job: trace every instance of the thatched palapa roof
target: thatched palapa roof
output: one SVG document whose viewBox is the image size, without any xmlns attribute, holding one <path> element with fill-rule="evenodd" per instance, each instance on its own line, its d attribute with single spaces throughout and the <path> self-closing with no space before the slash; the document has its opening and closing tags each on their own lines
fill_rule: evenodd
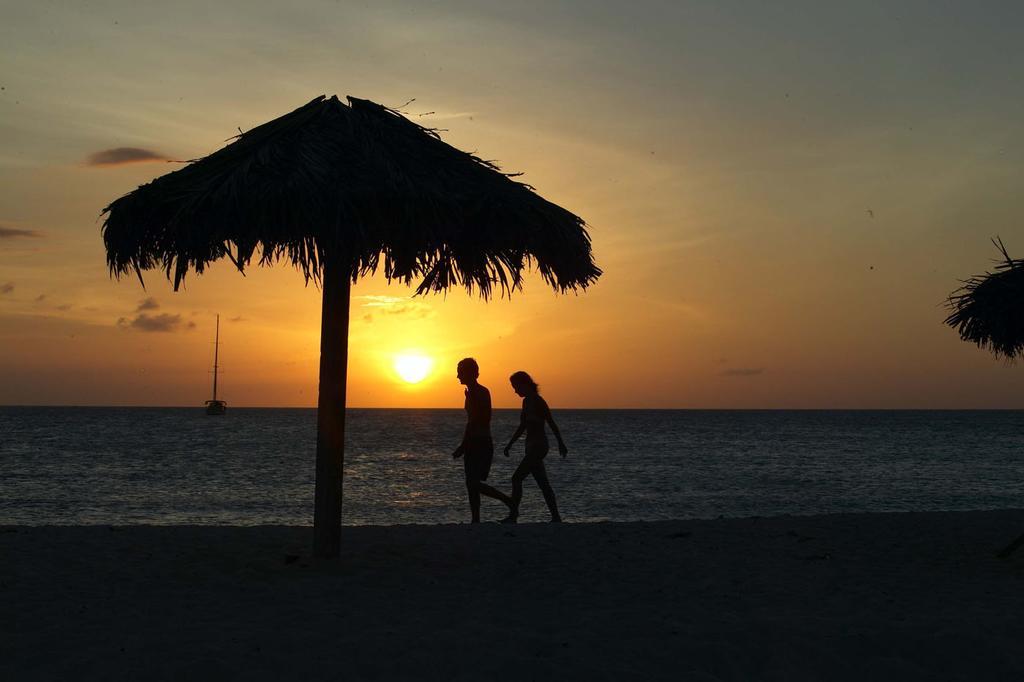
<svg viewBox="0 0 1024 682">
<path fill-rule="evenodd" d="M 945 323 L 956 329 L 963 340 L 972 342 L 991 351 L 994 355 L 1013 360 L 1024 354 L 1024 260 L 1010 258 L 1000 239 L 993 240 L 1003 257 L 993 272 L 987 272 L 965 281 L 963 286 L 949 297 L 948 306 L 954 311 L 946 318 Z"/>
<path fill-rule="evenodd" d="M 319 279 L 326 258 L 343 265 L 353 279 L 381 267 L 388 279 L 421 280 L 416 292 L 440 291 L 459 284 L 488 298 L 496 287 L 503 295 L 520 286 L 523 270 L 534 265 L 546 281 L 559 291 L 584 289 L 601 275 L 592 258 L 590 238 L 580 217 L 548 201 L 489 162 L 442 142 L 436 130 L 420 126 L 393 110 L 366 100 L 320 96 L 297 110 L 239 135 L 226 147 L 134 190 L 104 208 L 103 234 L 110 270 L 116 276 L 161 267 L 177 289 L 190 268 L 200 273 L 211 262 L 228 256 L 241 271 L 255 258 L 262 265 L 286 258 L 309 278 Z"/>
</svg>

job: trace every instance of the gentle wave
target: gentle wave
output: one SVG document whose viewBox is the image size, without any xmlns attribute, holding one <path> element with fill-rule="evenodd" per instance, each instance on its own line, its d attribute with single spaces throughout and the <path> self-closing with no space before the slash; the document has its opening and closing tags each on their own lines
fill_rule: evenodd
<svg viewBox="0 0 1024 682">
<path fill-rule="evenodd" d="M 564 516 L 571 521 L 615 521 L 850 512 L 1024 508 L 1024 413 L 1013 411 L 802 411 L 560 410 L 554 413 L 571 451 L 568 460 L 550 454 L 547 467 Z M 315 409 L 230 409 L 225 417 L 208 417 L 199 408 L 75 408 L 0 407 L 0 524 L 311 524 L 315 449 Z M 465 425 L 462 410 L 351 410 L 347 416 L 344 522 L 350 524 L 449 523 L 469 520 L 461 464 L 450 457 Z M 544 520 L 548 516 L 540 493 L 528 479 L 522 509 L 523 521 Z M 521 448 L 508 461 L 498 453 L 488 482 L 507 491 Z M 516 410 L 497 410 L 492 430 L 499 449 L 518 423 Z M 484 498 L 484 519 L 493 521 L 505 515 L 500 504 Z"/>
</svg>

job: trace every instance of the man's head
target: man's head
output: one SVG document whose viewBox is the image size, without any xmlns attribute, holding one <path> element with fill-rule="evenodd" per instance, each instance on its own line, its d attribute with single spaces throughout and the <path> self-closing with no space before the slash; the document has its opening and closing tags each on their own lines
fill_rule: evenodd
<svg viewBox="0 0 1024 682">
<path fill-rule="evenodd" d="M 474 358 L 465 358 L 457 364 L 457 376 L 461 384 L 467 384 L 477 380 L 479 376 L 479 367 Z"/>
</svg>

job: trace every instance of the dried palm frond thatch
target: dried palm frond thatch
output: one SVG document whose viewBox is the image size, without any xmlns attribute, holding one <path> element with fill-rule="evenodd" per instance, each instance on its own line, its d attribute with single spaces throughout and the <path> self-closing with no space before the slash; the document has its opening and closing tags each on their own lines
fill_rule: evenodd
<svg viewBox="0 0 1024 682">
<path fill-rule="evenodd" d="M 957 330 L 963 340 L 972 342 L 999 357 L 1012 361 L 1024 354 L 1024 260 L 1011 258 L 1001 240 L 997 238 L 992 240 L 1003 256 L 993 271 L 972 277 L 964 282 L 962 287 L 951 294 L 946 304 L 953 312 L 945 319 L 945 323 Z"/>
<path fill-rule="evenodd" d="M 534 264 L 544 279 L 559 291 L 584 289 L 599 277 L 583 219 L 548 201 L 489 162 L 445 144 L 435 130 L 423 127 L 379 104 L 349 97 L 347 106 L 334 97 L 320 96 L 293 112 L 243 133 L 226 147 L 120 197 L 104 210 L 103 237 L 113 275 L 162 268 L 177 290 L 190 268 L 200 273 L 212 262 L 228 256 L 241 271 L 256 257 L 262 265 L 284 259 L 296 265 L 308 279 L 319 279 L 325 259 L 341 261 L 352 280 L 382 267 L 387 278 L 409 283 L 418 278 L 418 293 L 463 286 L 488 298 L 496 287 L 504 294 L 520 286 L 524 269 Z"/>
<path fill-rule="evenodd" d="M 445 144 L 436 131 L 411 122 L 394 110 L 366 100 L 319 97 L 289 114 L 238 135 L 228 146 L 114 200 L 106 209 L 102 232 L 110 271 L 115 277 L 161 268 L 177 290 L 190 269 L 200 273 L 211 263 L 226 256 L 242 271 L 255 259 L 261 265 L 288 260 L 323 288 L 314 524 L 314 550 L 318 556 L 337 556 L 340 542 L 345 400 L 350 283 L 382 266 L 385 277 L 409 284 L 418 279 L 417 293 L 445 291 L 459 285 L 488 299 L 497 289 L 504 296 L 521 287 L 524 270 L 534 265 L 546 282 L 560 292 L 584 290 L 602 274 L 593 259 L 590 240 L 583 219 L 548 201 L 489 162 Z"/>
</svg>

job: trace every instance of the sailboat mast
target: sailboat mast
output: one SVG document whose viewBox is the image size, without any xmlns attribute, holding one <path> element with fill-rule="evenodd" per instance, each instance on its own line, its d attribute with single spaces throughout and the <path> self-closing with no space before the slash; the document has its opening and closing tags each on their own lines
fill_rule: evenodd
<svg viewBox="0 0 1024 682">
<path fill-rule="evenodd" d="M 217 380 L 218 368 L 219 346 L 219 313 L 216 319 L 215 351 L 213 386 L 213 400 L 217 401 Z"/>
</svg>

